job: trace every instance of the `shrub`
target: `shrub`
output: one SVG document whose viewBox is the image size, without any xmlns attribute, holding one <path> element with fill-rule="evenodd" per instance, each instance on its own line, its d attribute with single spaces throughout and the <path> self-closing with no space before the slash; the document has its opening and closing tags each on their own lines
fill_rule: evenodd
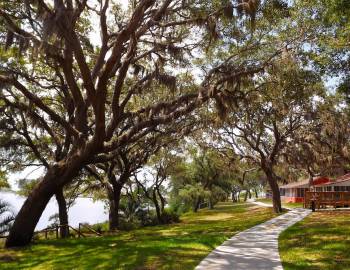
<svg viewBox="0 0 350 270">
<path fill-rule="evenodd" d="M 164 209 L 164 211 L 161 216 L 162 220 L 163 223 L 166 224 L 176 223 L 180 221 L 180 219 L 179 214 L 175 211 L 170 210 L 172 209 Z"/>
<path fill-rule="evenodd" d="M 14 217 L 11 210 L 9 205 L 6 201 L 0 200 L 0 235 L 7 233 L 12 225 L 14 218 Z"/>
</svg>

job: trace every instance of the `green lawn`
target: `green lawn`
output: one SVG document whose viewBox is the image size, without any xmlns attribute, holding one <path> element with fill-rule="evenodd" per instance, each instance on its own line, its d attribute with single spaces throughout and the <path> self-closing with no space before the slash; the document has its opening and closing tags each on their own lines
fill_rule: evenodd
<svg viewBox="0 0 350 270">
<path fill-rule="evenodd" d="M 121 232 L 114 236 L 95 238 L 59 240 L 42 240 L 27 248 L 14 251 L 0 250 L 0 269 L 120 269 L 164 269 L 181 270 L 192 269 L 212 250 L 226 239 L 239 232 L 274 217 L 271 209 L 249 204 L 220 203 L 214 210 L 202 210 L 197 213 L 190 213 L 181 217 L 182 222 L 177 224 L 144 228 L 128 232 Z"/>
<path fill-rule="evenodd" d="M 280 235 L 279 242 L 280 255 L 282 259 L 284 270 L 343 270 L 350 270 L 350 211 L 321 211 L 313 213 L 307 218 L 291 227 L 285 231 Z"/>
<path fill-rule="evenodd" d="M 301 208 L 303 207 L 303 203 L 283 203 L 282 201 L 282 207 L 293 208 Z M 256 199 L 256 201 L 267 203 L 272 205 L 272 201 L 271 199 L 263 198 L 258 198 L 260 199 Z"/>
</svg>

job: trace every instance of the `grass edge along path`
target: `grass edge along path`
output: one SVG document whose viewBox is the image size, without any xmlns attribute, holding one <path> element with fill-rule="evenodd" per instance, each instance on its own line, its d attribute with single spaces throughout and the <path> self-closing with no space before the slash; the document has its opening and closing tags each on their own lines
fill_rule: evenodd
<svg viewBox="0 0 350 270">
<path fill-rule="evenodd" d="M 313 213 L 309 216 L 289 228 L 282 233 L 279 238 L 279 250 L 282 263 L 284 270 L 346 270 L 350 270 L 350 210 L 336 210 L 334 211 L 321 211 Z"/>
<path fill-rule="evenodd" d="M 275 216 L 271 208 L 265 208 L 250 204 L 233 204 L 228 202 L 219 204 L 212 210 L 202 210 L 197 213 L 187 213 L 181 217 L 181 223 L 176 224 L 142 228 L 127 232 L 120 232 L 116 235 L 97 238 L 54 240 L 40 241 L 24 249 L 8 251 L 0 248 L 0 269 L 33 269 L 37 270 L 50 269 L 54 270 L 59 269 L 155 269 L 177 269 L 181 270 L 192 269 L 215 248 L 233 235 L 270 219 Z"/>
</svg>

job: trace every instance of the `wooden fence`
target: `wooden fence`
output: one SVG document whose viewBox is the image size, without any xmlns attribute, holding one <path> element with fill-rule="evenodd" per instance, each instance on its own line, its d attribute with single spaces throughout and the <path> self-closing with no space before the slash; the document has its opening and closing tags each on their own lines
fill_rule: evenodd
<svg viewBox="0 0 350 270">
<path fill-rule="evenodd" d="M 70 231 L 70 230 L 74 232 L 78 235 L 79 239 L 81 237 L 86 237 L 86 235 L 87 234 L 83 233 L 84 229 L 89 232 L 95 235 L 99 236 L 103 235 L 99 232 L 98 232 L 88 225 L 87 224 L 79 223 L 78 229 L 75 228 L 67 224 L 65 225 L 57 225 L 53 227 L 49 227 L 39 231 L 35 232 L 34 235 L 43 234 L 45 235 L 45 239 L 48 239 L 48 234 L 51 232 L 55 232 L 56 239 L 60 238 L 59 237 L 59 229 L 62 227 L 66 227 L 68 230 L 68 235 Z"/>
<path fill-rule="evenodd" d="M 339 192 L 327 191 L 323 192 L 313 191 L 306 191 L 304 201 L 304 208 L 310 208 L 315 209 L 326 208 L 327 206 L 338 207 L 349 207 L 350 205 L 350 192 Z"/>
<path fill-rule="evenodd" d="M 54 234 L 54 238 L 59 239 L 60 235 L 59 231 L 61 227 L 65 227 L 68 228 L 68 235 L 71 235 L 70 231 L 74 232 L 78 235 L 79 239 L 81 237 L 85 237 L 89 234 L 86 231 L 93 235 L 102 236 L 102 233 L 95 230 L 87 224 L 79 223 L 78 229 L 75 228 L 67 224 L 65 225 L 57 225 L 53 227 L 48 227 L 42 230 L 36 231 L 34 232 L 34 236 L 32 239 L 33 242 L 35 240 L 35 236 L 44 235 L 44 239 L 48 239 L 50 234 Z M 1 239 L 5 239 L 8 237 L 5 235 L 0 235 L 0 241 Z"/>
</svg>

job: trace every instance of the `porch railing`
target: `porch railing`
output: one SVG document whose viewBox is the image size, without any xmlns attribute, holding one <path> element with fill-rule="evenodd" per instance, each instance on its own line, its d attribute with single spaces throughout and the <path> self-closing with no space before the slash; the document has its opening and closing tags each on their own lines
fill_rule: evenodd
<svg viewBox="0 0 350 270">
<path fill-rule="evenodd" d="M 328 206 L 339 207 L 346 207 L 350 206 L 350 192 L 348 191 L 340 191 L 342 192 L 334 191 L 322 191 L 324 192 L 316 191 L 306 191 L 304 199 L 304 208 L 313 208 L 317 209 L 324 208 Z"/>
</svg>

